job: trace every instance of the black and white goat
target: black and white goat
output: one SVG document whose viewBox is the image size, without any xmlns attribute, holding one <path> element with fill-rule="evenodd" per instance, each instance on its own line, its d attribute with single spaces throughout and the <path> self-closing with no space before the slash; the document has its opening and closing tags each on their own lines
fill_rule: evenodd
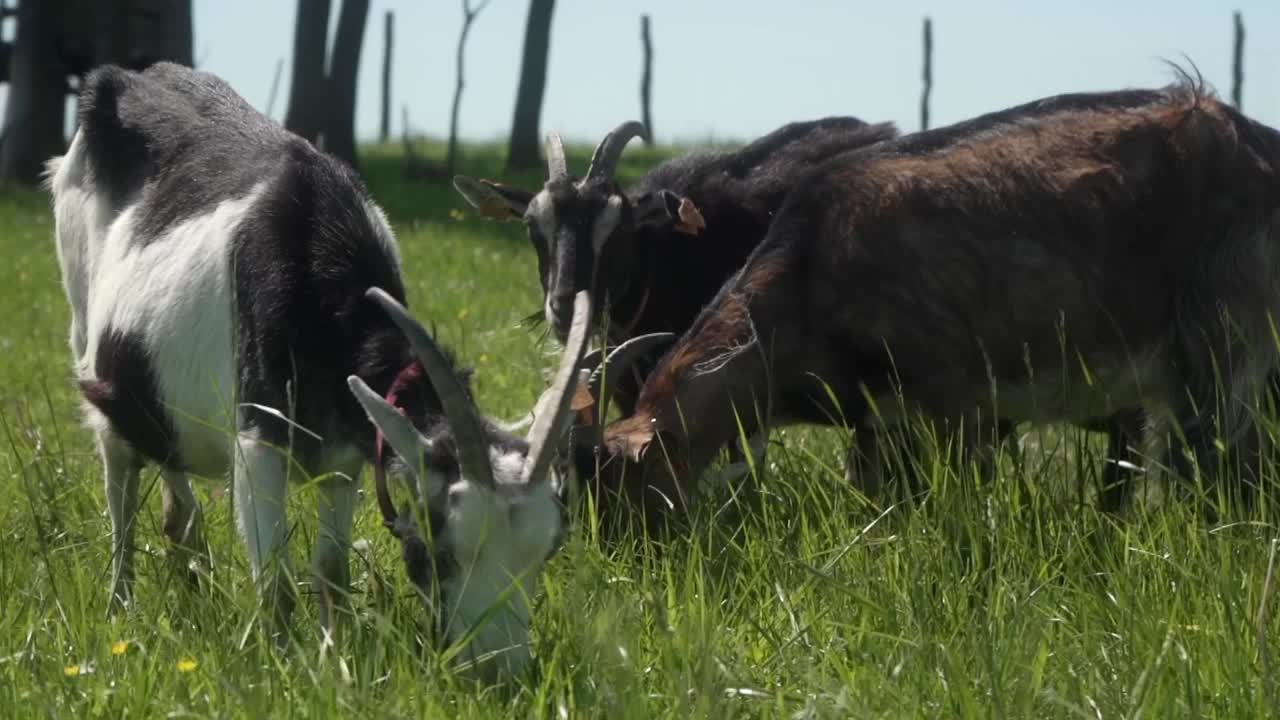
<svg viewBox="0 0 1280 720">
<path fill-rule="evenodd" d="M 304 474 L 316 478 L 321 495 L 315 563 L 326 628 L 349 583 L 347 562 L 359 479 L 364 462 L 374 461 L 385 524 L 402 540 L 407 568 L 444 640 L 453 642 L 475 632 L 461 658 L 501 655 L 492 667 L 515 669 L 527 658 L 529 594 L 542 565 L 558 547 L 565 528 L 560 481 L 552 480 L 551 457 L 566 431 L 567 406 L 585 344 L 589 300 L 582 294 L 556 383 L 543 396 L 528 438 L 507 434 L 476 411 L 465 376 L 407 313 L 397 246 L 386 220 L 353 171 L 255 111 L 216 76 L 163 62 L 140 73 L 106 65 L 87 76 L 80 98 L 79 128 L 66 154 L 49 162 L 59 261 L 72 314 L 70 343 L 87 416 L 101 450 L 113 539 L 112 607 L 117 609 L 131 597 L 139 470 L 148 461 L 161 467 L 165 531 L 182 560 L 203 554 L 201 512 L 187 477 L 232 474 L 235 513 L 253 571 L 282 624 L 295 604 L 287 570 L 286 484 Z M 417 503 L 397 512 L 383 470 L 407 481 Z M 396 455 L 380 453 L 384 435 Z"/>
<path fill-rule="evenodd" d="M 1137 410 L 1172 424 L 1191 448 L 1196 464 L 1173 452 L 1169 462 L 1182 476 L 1215 471 L 1219 437 L 1230 445 L 1251 422 L 1248 411 L 1276 362 L 1270 322 L 1280 308 L 1280 133 L 1251 120 L 1189 82 L 1164 89 L 1058 96 L 844 154 L 821 165 L 790 193 L 760 246 L 646 378 L 633 415 L 608 425 L 603 442 L 617 469 L 639 462 L 622 488 L 660 513 L 669 499 L 686 499 L 684 482 L 698 474 L 718 447 L 758 421 L 753 408 L 768 408 L 776 421 L 825 423 L 842 415 L 860 428 L 902 421 L 899 409 L 935 420 L 963 421 L 972 442 L 990 440 L 974 433 L 992 421 L 1089 422 Z"/>
<path fill-rule="evenodd" d="M 598 304 L 607 306 L 611 339 L 616 342 L 643 335 L 684 332 L 727 279 L 739 268 L 764 236 L 773 215 L 803 172 L 836 153 L 893 138 L 898 133 L 890 123 L 872 125 L 854 117 L 831 117 L 787 124 L 737 150 L 693 153 L 660 163 L 626 191 L 613 178 L 623 149 L 630 140 L 646 133 L 640 122 L 625 122 L 606 135 L 596 149 L 583 179 L 570 176 L 560 139 L 552 132 L 545 146 L 550 177 L 538 192 L 463 176 L 454 178 L 455 188 L 485 217 L 523 221 L 537 255 L 546 321 L 562 342 L 569 328 L 571 301 L 576 291 L 591 290 Z M 630 411 L 637 385 L 619 373 L 619 402 L 624 411 Z"/>
</svg>

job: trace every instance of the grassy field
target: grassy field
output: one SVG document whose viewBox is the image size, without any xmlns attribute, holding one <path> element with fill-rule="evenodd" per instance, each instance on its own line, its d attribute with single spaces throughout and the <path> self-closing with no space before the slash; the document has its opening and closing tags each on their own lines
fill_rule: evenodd
<svg viewBox="0 0 1280 720">
<path fill-rule="evenodd" d="M 0 242 L 6 266 L 0 288 L 0 469 L 0 717 L 606 717 L 610 718 L 853 717 L 1280 717 L 1280 598 L 1273 597 L 1259 622 L 1273 525 L 1252 517 L 1211 524 L 1181 505 L 1113 520 L 1077 500 L 1077 489 L 1099 465 L 1096 440 L 1071 430 L 1026 436 L 1027 462 L 981 483 L 926 461 L 936 492 L 917 510 L 880 513 L 843 481 L 841 438 L 835 431 L 778 431 L 762 483 L 743 500 L 720 488 L 671 543 L 602 546 L 582 521 L 548 571 L 534 620 L 536 670 L 513 687 L 480 689 L 447 672 L 436 655 L 416 652 L 413 636 L 423 617 L 409 593 L 397 549 L 380 526 L 368 479 L 355 533 L 369 548 L 353 557 L 355 620 L 339 657 L 321 661 L 314 637 L 278 654 L 260 630 L 245 560 L 220 483 L 201 486 L 215 562 L 209 591 L 200 596 L 179 585 L 166 564 L 155 473 L 144 473 L 137 606 L 116 622 L 106 620 L 109 542 L 99 463 L 78 417 L 66 346 L 67 309 L 59 283 L 46 196 L 10 193 L 0 197 Z M 403 183 L 394 152 L 372 150 L 365 162 L 371 185 L 397 226 L 414 310 L 473 366 L 483 408 L 505 418 L 528 409 L 552 364 L 552 345 L 516 323 L 540 305 L 532 254 L 519 226 L 479 221 L 448 186 Z M 304 561 L 313 536 L 313 493 L 293 488 L 294 560 Z M 498 150 L 472 146 L 467 170 L 496 177 L 502 164 Z M 633 176 L 658 155 L 632 148 L 623 171 Z M 294 621 L 304 631 L 314 625 L 315 607 L 306 602 Z M 585 148 L 570 159 L 585 168 Z"/>
</svg>

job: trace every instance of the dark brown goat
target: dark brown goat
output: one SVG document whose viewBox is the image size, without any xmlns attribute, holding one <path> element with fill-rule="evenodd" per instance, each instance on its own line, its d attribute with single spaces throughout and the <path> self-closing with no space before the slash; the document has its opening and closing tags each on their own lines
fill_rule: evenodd
<svg viewBox="0 0 1280 720">
<path fill-rule="evenodd" d="M 972 443 L 989 420 L 1080 423 L 1137 410 L 1174 422 L 1204 472 L 1213 473 L 1216 437 L 1232 442 L 1248 424 L 1247 408 L 1275 363 L 1270 320 L 1280 304 L 1280 174 L 1280 133 L 1246 118 L 1189 82 L 1159 90 L 1062 95 L 844 154 L 819 166 L 788 196 L 760 246 L 648 376 L 631 416 L 608 425 L 604 435 L 606 455 L 635 465 L 625 489 L 653 510 L 687 498 L 687 485 L 727 440 L 756 429 L 761 406 L 775 423 L 827 423 L 841 415 L 858 427 L 877 427 L 873 404 L 899 423 L 898 408 L 936 420 L 962 421 Z M 1195 468 L 1173 452 L 1169 461 L 1184 476 Z"/>
<path fill-rule="evenodd" d="M 579 290 L 591 290 L 599 303 L 608 302 L 610 334 L 615 343 L 637 335 L 661 332 L 682 333 L 763 238 L 773 214 L 803 172 L 839 153 L 896 137 L 892 124 L 872 125 L 852 117 L 830 117 L 787 124 L 737 150 L 693 153 L 661 163 L 624 192 L 614 180 L 614 170 L 626 142 L 645 133 L 640 123 L 626 122 L 607 135 L 596 149 L 585 179 L 577 182 L 568 175 L 562 147 L 553 133 L 548 139 L 547 150 L 550 178 L 539 194 L 487 180 L 455 177 L 455 187 L 483 216 L 524 221 L 537 254 L 546 320 L 562 342 L 569 325 L 569 302 Z M 623 410 L 629 413 L 638 384 L 623 378 L 617 397 Z"/>
</svg>

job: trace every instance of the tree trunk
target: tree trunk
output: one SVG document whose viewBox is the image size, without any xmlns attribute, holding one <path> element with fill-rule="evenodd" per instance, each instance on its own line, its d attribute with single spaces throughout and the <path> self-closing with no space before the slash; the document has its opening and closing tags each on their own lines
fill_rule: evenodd
<svg viewBox="0 0 1280 720">
<path fill-rule="evenodd" d="M 531 0 L 526 26 L 522 63 L 508 152 L 507 170 L 512 171 L 536 168 L 541 162 L 539 154 L 540 138 L 540 118 L 545 88 L 554 0 Z"/>
<path fill-rule="evenodd" d="M 192 0 L 171 0 L 171 6 L 167 18 L 167 30 L 165 35 L 168 40 L 168 46 L 165 50 L 166 59 L 191 67 L 195 66 L 194 49 L 194 37 Z"/>
<path fill-rule="evenodd" d="M 286 128 L 315 144 L 322 129 L 325 112 L 326 84 L 325 62 L 330 11 L 330 0 L 298 0 L 298 10 L 295 23 L 292 76 L 289 101 L 285 121 Z"/>
<path fill-rule="evenodd" d="M 65 120 L 66 73 L 58 54 L 57 32 L 59 13 L 66 10 L 63 0 L 23 0 L 18 7 L 16 32 L 11 57 L 11 80 L 4 118 L 3 143 L 0 147 L 0 182 L 37 183 L 45 161 L 64 150 L 63 132 Z"/>
<path fill-rule="evenodd" d="M 343 0 L 338 20 L 328 75 L 328 121 L 324 125 L 324 142 L 326 151 L 356 167 L 355 124 L 358 74 L 363 38 L 369 7 L 369 0 Z"/>
</svg>

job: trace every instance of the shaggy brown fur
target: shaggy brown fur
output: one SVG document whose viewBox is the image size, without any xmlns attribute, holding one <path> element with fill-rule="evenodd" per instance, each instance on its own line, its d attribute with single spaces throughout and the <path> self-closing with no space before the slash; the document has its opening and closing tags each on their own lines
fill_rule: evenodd
<svg viewBox="0 0 1280 720">
<path fill-rule="evenodd" d="M 1190 82 L 1163 89 L 1060 96 L 838 156 L 816 169 L 787 197 L 764 241 L 652 373 L 640 393 L 634 414 L 606 428 L 606 453 L 645 466 L 644 482 L 669 495 L 707 463 L 716 448 L 768 415 L 776 422 L 827 422 L 842 415 L 858 427 L 878 425 L 866 398 L 904 397 L 906 409 L 939 420 L 1069 421 L 1084 424 L 1137 408 L 1173 419 L 1200 460 L 1211 460 L 1215 434 L 1233 439 L 1248 422 L 1243 410 L 1274 364 L 1268 317 L 1280 306 L 1280 259 L 1274 239 L 1280 202 L 1280 135 L 1227 107 Z M 661 438 L 665 458 L 644 450 Z M 654 468 L 672 461 L 680 478 Z"/>
</svg>

